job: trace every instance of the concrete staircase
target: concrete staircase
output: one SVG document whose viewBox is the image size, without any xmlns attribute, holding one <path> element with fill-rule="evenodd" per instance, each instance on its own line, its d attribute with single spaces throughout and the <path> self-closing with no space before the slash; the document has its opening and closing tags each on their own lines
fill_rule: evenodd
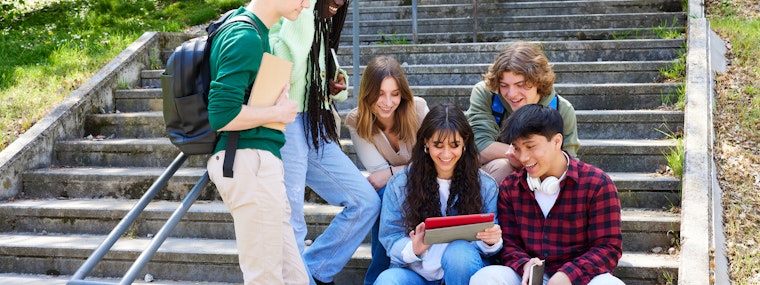
<svg viewBox="0 0 760 285">
<path fill-rule="evenodd" d="M 476 42 L 472 44 L 474 21 L 472 3 L 462 0 L 430 0 L 419 6 L 419 45 L 411 44 L 410 1 L 361 1 L 361 65 L 375 55 L 394 55 L 403 64 L 415 95 L 424 97 L 430 105 L 451 101 L 466 110 L 471 89 L 506 42 L 516 40 L 539 41 L 557 72 L 556 90 L 576 107 L 581 145 L 578 157 L 607 171 L 618 187 L 623 206 L 623 256 L 614 274 L 629 284 L 664 284 L 678 281 L 678 254 L 667 254 L 677 243 L 681 216 L 669 210 L 680 206 L 680 180 L 657 173 L 667 163 L 663 154 L 676 144 L 659 131 L 677 130 L 683 126 L 683 112 L 660 108 L 664 97 L 675 93 L 680 84 L 662 83 L 660 71 L 674 63 L 685 48 L 684 39 L 659 39 L 654 31 L 682 31 L 686 16 L 679 1 L 659 0 L 500 2 L 491 0 L 479 1 Z M 89 115 L 82 126 L 85 134 L 102 135 L 107 139 L 77 139 L 60 141 L 55 145 L 54 166 L 25 172 L 23 176 L 23 199 L 0 204 L 0 284 L 61 284 L 63 277 L 51 278 L 43 274 L 72 275 L 179 152 L 165 137 L 161 109 L 159 70 L 142 70 L 140 83 L 129 89 L 114 90 L 109 112 Z M 176 279 L 180 283 L 234 283 L 243 281 L 237 263 L 232 220 L 213 186 L 208 186 L 140 276 L 151 273 L 159 282 Z M 123 238 L 90 275 L 101 278 L 121 277 L 205 170 L 205 157 L 193 156 L 185 164 Z M 340 209 L 322 203 L 316 195 L 307 191 L 307 218 L 310 240 L 321 232 Z M 336 279 L 339 284 L 360 284 L 370 259 L 368 239 Z M 349 15 L 343 34 L 344 43 L 338 52 L 342 65 L 353 75 L 350 41 L 353 27 Z M 346 130 L 342 131 L 344 149 L 361 168 Z M 355 106 L 355 99 L 337 105 L 343 114 Z M 408 44 L 391 44 L 405 38 Z"/>
</svg>

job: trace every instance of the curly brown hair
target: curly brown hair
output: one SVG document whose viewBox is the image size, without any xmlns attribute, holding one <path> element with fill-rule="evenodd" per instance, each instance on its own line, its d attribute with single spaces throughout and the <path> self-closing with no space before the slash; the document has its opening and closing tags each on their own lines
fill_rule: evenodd
<svg viewBox="0 0 760 285">
<path fill-rule="evenodd" d="M 536 86 L 538 95 L 542 97 L 548 96 L 551 93 L 556 76 L 551 67 L 547 58 L 541 48 L 537 45 L 532 43 L 519 41 L 510 44 L 498 54 L 493 64 L 489 67 L 488 72 L 482 75 L 482 77 L 487 87 L 491 92 L 500 93 L 499 89 L 501 76 L 505 72 L 512 72 L 518 75 L 524 76 L 527 83 L 531 86 Z"/>
<path fill-rule="evenodd" d="M 430 156 L 425 150 L 426 142 L 433 140 L 442 140 L 454 136 L 458 133 L 463 140 L 462 144 L 463 148 L 462 154 L 456 164 L 451 182 L 450 193 L 446 207 L 448 216 L 452 214 L 451 209 L 456 210 L 456 215 L 473 214 L 480 213 L 483 203 L 480 190 L 479 166 L 473 132 L 463 111 L 453 104 L 444 104 L 433 107 L 423 120 L 417 134 L 417 140 L 412 150 L 406 185 L 407 196 L 402 206 L 405 226 L 410 231 L 427 218 L 442 216 L 437 173 L 434 162 Z"/>
</svg>

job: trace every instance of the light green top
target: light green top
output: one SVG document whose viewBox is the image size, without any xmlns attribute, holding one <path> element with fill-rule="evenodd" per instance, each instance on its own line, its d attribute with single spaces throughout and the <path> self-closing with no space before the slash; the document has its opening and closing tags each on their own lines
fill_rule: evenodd
<svg viewBox="0 0 760 285">
<path fill-rule="evenodd" d="M 309 62 L 309 55 L 314 37 L 315 28 L 314 19 L 314 8 L 316 5 L 316 0 L 311 0 L 311 6 L 302 10 L 299 16 L 294 22 L 283 18 L 272 26 L 270 29 L 269 39 L 273 54 L 289 61 L 293 63 L 290 82 L 291 86 L 289 93 L 290 99 L 299 103 L 298 112 L 302 112 L 308 108 L 304 103 L 304 97 L 307 92 L 307 84 L 310 77 L 308 73 Z M 331 51 L 322 49 L 320 52 L 319 61 L 320 70 L 326 70 L 325 57 L 325 53 Z M 347 97 L 347 91 L 344 90 L 337 94 L 331 96 L 332 100 L 339 101 L 344 101 Z M 327 84 L 326 73 L 322 71 L 321 76 L 325 85 Z M 344 70 L 338 71 L 343 74 L 347 84 L 349 79 Z M 325 102 L 325 106 L 329 105 L 329 102 Z"/>
</svg>

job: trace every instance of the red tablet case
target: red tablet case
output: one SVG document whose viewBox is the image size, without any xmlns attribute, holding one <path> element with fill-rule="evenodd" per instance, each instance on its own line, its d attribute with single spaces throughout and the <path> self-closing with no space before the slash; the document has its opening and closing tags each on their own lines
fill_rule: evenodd
<svg viewBox="0 0 760 285">
<path fill-rule="evenodd" d="M 494 213 L 486 213 L 484 214 L 474 214 L 453 216 L 441 217 L 427 218 L 425 221 L 425 229 L 432 229 L 455 226 L 473 224 L 490 222 L 494 221 Z"/>
</svg>

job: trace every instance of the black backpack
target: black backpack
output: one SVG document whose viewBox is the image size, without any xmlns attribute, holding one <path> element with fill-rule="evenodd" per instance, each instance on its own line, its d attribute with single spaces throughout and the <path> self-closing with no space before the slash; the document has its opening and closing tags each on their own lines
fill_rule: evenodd
<svg viewBox="0 0 760 285">
<path fill-rule="evenodd" d="M 257 26 L 248 16 L 240 15 L 227 20 L 235 10 L 230 10 L 214 21 L 206 29 L 209 35 L 194 38 L 186 41 L 176 48 L 169 58 L 161 78 L 163 102 L 163 111 L 166 129 L 171 142 L 187 155 L 206 154 L 212 154 L 218 140 L 218 133 L 212 129 L 208 120 L 208 98 L 210 82 L 210 72 L 209 57 L 212 41 L 216 34 L 229 24 L 235 22 L 245 22 L 250 24 L 260 33 Z M 232 168 L 239 135 L 238 131 L 228 132 L 224 167 L 224 177 L 232 177 Z M 246 97 L 251 92 L 245 91 Z"/>
</svg>

